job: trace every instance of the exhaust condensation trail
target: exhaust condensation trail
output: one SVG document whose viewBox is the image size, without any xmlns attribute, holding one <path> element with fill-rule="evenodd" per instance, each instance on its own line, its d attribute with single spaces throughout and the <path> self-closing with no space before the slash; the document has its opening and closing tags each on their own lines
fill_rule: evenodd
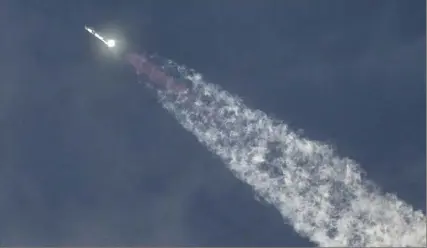
<svg viewBox="0 0 427 248">
<path fill-rule="evenodd" d="M 173 113 L 181 125 L 196 136 L 200 143 L 204 144 L 209 150 L 219 156 L 237 178 L 251 185 L 256 194 L 277 208 L 287 223 L 291 224 L 298 233 L 321 246 L 356 246 L 360 247 L 389 246 L 405 246 L 426 247 L 426 218 L 421 211 L 415 211 L 412 207 L 391 194 L 383 194 L 377 190 L 374 184 L 362 178 L 361 170 L 356 162 L 346 158 L 341 158 L 326 144 L 301 137 L 289 129 L 286 124 L 271 118 L 261 111 L 249 109 L 241 100 L 216 86 L 203 81 L 199 74 L 190 78 L 195 86 L 189 93 L 172 96 L 169 92 L 159 91 L 160 100 L 164 108 Z"/>
</svg>

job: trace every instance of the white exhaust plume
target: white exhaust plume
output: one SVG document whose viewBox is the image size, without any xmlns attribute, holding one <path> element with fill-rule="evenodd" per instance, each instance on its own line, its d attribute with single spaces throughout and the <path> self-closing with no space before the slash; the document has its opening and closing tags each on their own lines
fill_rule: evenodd
<svg viewBox="0 0 427 248">
<path fill-rule="evenodd" d="M 239 179 L 252 186 L 256 194 L 277 208 L 287 223 L 293 226 L 298 233 L 321 246 L 351 246 L 364 247 L 387 246 L 400 247 L 407 246 L 426 247 L 426 217 L 421 211 L 417 211 L 394 195 L 381 193 L 374 184 L 362 178 L 362 171 L 355 161 L 337 156 L 330 146 L 301 137 L 289 129 L 286 124 L 268 117 L 264 112 L 247 108 L 238 97 L 234 96 L 214 85 L 204 82 L 199 74 L 190 78 L 194 84 L 194 91 L 175 97 L 159 91 L 160 100 L 165 108 L 176 116 L 181 125 L 194 134 L 201 143 L 218 156 Z"/>
</svg>

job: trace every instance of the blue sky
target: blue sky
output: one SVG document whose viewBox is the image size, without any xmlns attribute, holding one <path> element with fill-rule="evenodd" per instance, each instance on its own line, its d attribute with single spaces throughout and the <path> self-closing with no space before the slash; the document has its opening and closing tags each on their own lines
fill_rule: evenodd
<svg viewBox="0 0 427 248">
<path fill-rule="evenodd" d="M 367 175 L 385 191 L 394 193 L 417 209 L 425 210 L 425 136 L 426 105 L 425 92 L 425 1 L 331 1 L 175 1 L 17 1 L 0 1 L 0 24 L 2 32 L 0 66 L 0 200 L 0 244 L 5 245 L 152 245 L 247 246 L 305 246 L 313 244 L 295 234 L 273 207 L 255 200 L 250 188 L 236 179 L 216 157 L 211 154 L 162 109 L 148 89 L 137 83 L 131 67 L 107 55 L 97 41 L 84 32 L 83 25 L 91 25 L 100 30 L 119 33 L 126 38 L 127 51 L 157 53 L 194 68 L 210 81 L 243 98 L 248 105 L 283 120 L 295 129 L 303 129 L 305 136 L 333 144 L 340 154 L 359 161 Z"/>
</svg>

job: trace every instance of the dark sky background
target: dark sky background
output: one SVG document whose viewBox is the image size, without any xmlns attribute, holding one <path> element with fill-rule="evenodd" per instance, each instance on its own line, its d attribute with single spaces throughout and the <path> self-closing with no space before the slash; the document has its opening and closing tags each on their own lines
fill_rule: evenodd
<svg viewBox="0 0 427 248">
<path fill-rule="evenodd" d="M 287 246 L 313 246 L 308 240 L 297 235 L 272 206 L 256 201 L 250 187 L 237 180 L 218 159 L 197 142 L 194 136 L 183 129 L 155 100 L 152 94 L 141 84 L 137 84 L 133 70 L 123 62 L 109 56 L 101 44 L 82 29 L 85 24 L 126 38 L 126 50 L 154 52 L 196 69 L 210 81 L 243 98 L 249 106 L 260 109 L 304 132 L 308 137 L 332 143 L 341 155 L 356 159 L 367 172 L 368 176 L 387 192 L 393 192 L 416 208 L 425 211 L 426 90 L 425 85 L 425 1 L 366 1 L 283 1 L 228 0 L 202 1 L 116 1 L 1 0 L 0 5 L 0 146 L 0 245 L 110 245 Z"/>
</svg>

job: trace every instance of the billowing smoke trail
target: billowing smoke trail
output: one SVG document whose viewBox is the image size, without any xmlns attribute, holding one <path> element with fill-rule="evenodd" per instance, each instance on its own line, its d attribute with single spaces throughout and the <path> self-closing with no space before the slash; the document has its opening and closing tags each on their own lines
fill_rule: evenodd
<svg viewBox="0 0 427 248">
<path fill-rule="evenodd" d="M 186 94 L 181 94 L 177 97 L 163 92 L 159 92 L 161 102 L 166 109 L 175 115 L 180 123 L 211 151 L 219 156 L 239 179 L 251 185 L 256 193 L 279 210 L 285 220 L 291 224 L 297 232 L 321 246 L 426 246 L 426 218 L 421 211 L 414 211 L 412 207 L 390 194 L 381 194 L 372 183 L 362 178 L 359 166 L 352 160 L 338 157 L 328 145 L 302 138 L 288 129 L 287 125 L 269 117 L 263 112 L 247 108 L 239 98 L 230 94 L 216 86 L 204 82 L 199 75 L 191 78 L 194 83 L 194 89 Z"/>
</svg>

